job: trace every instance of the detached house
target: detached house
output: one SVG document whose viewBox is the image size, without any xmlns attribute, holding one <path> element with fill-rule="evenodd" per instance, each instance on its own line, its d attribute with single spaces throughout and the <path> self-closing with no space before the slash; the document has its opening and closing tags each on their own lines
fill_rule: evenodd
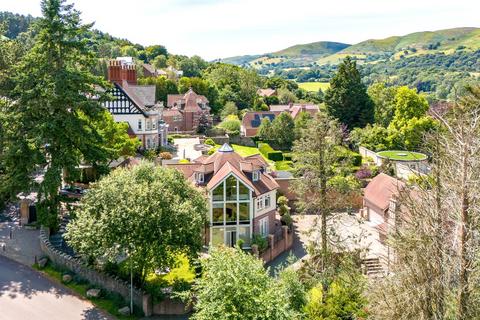
<svg viewBox="0 0 480 320">
<path fill-rule="evenodd" d="M 242 157 L 234 151 L 230 145 L 225 144 L 210 156 L 202 156 L 188 164 L 180 164 L 168 165 L 181 171 L 188 180 L 205 190 L 209 205 L 209 223 L 205 233 L 205 245 L 215 245 L 224 244 L 228 246 L 234 246 L 239 239 L 243 239 L 245 247 L 250 247 L 253 234 L 259 234 L 265 237 L 275 232 L 276 193 L 279 186 L 267 170 L 268 165 L 260 154 L 246 157 Z"/>
<path fill-rule="evenodd" d="M 209 101 L 205 96 L 196 94 L 191 88 L 184 94 L 169 94 L 167 97 L 167 107 L 163 111 L 163 119 L 168 126 L 170 132 L 196 132 L 202 120 L 211 125 L 212 119 L 210 112 Z"/>
<path fill-rule="evenodd" d="M 121 60 L 113 60 L 109 62 L 108 73 L 108 80 L 113 84 L 113 88 L 108 92 L 113 98 L 109 101 L 104 102 L 104 106 L 109 110 L 116 122 L 125 122 L 129 124 L 129 134 L 136 137 L 142 142 L 142 146 L 147 149 L 154 148 L 167 144 L 167 137 L 168 125 L 163 122 L 161 118 L 161 112 L 163 105 L 155 101 L 155 85 L 138 85 L 135 65 L 127 60 Z"/>
<path fill-rule="evenodd" d="M 377 229 L 379 233 L 379 241 L 384 242 L 389 231 L 395 224 L 396 212 L 396 200 L 399 194 L 405 187 L 405 183 L 401 181 L 383 173 L 381 173 L 373 178 L 364 191 L 363 208 L 361 211 L 361 216 L 366 219 L 369 223 Z"/>
<path fill-rule="evenodd" d="M 318 105 L 308 104 L 290 104 L 288 105 L 274 105 L 270 106 L 270 111 L 259 111 L 247 112 L 244 116 L 242 120 L 241 130 L 241 134 L 246 137 L 253 137 L 257 135 L 258 128 L 259 128 L 263 118 L 268 118 L 272 122 L 280 113 L 284 112 L 288 112 L 294 120 L 301 112 L 306 112 L 313 116 L 320 111 Z"/>
</svg>

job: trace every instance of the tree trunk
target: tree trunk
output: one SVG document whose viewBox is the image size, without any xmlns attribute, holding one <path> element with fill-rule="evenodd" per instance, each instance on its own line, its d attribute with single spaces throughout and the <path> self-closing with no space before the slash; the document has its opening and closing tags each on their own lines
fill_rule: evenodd
<svg viewBox="0 0 480 320">
<path fill-rule="evenodd" d="M 459 288 L 458 291 L 458 313 L 457 315 L 458 319 L 465 319 L 467 315 L 468 302 L 469 298 L 468 287 L 469 274 L 468 270 L 469 264 L 468 251 L 467 253 L 468 231 L 470 230 L 469 217 L 469 198 L 467 182 L 468 160 L 468 147 L 466 143 L 463 149 L 461 188 L 461 220 L 459 248 L 460 256 Z"/>
</svg>

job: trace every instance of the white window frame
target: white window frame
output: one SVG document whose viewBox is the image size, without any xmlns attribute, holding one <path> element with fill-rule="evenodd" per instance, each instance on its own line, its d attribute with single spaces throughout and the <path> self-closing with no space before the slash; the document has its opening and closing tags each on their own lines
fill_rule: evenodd
<svg viewBox="0 0 480 320">
<path fill-rule="evenodd" d="M 271 205 L 271 197 L 272 196 L 268 195 L 264 197 L 264 208 L 269 208 Z M 268 201 L 268 205 L 267 203 Z"/>
<path fill-rule="evenodd" d="M 263 198 L 264 197 L 258 197 L 256 202 L 256 206 L 257 210 L 262 210 L 263 208 L 263 203 L 264 205 Z"/>
<path fill-rule="evenodd" d="M 259 179 L 259 172 L 260 171 L 256 170 L 252 172 L 252 180 L 254 181 L 258 181 Z"/>
<path fill-rule="evenodd" d="M 263 237 L 267 237 L 269 232 L 269 217 L 265 217 L 259 220 L 259 227 L 260 235 Z"/>
<path fill-rule="evenodd" d="M 195 175 L 195 179 L 197 183 L 204 183 L 204 173 L 200 172 L 196 172 Z"/>
<path fill-rule="evenodd" d="M 143 129 L 142 130 L 143 123 L 142 119 L 138 119 L 138 121 L 137 125 L 138 131 L 142 131 Z"/>
</svg>

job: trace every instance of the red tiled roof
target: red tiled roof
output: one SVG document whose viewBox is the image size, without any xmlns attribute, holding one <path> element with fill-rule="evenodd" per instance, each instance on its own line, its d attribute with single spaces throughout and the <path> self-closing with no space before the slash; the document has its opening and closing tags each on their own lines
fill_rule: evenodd
<svg viewBox="0 0 480 320">
<path fill-rule="evenodd" d="M 254 170 L 259 170 L 266 167 L 266 163 L 260 155 L 254 155 L 243 158 L 227 145 L 225 151 L 221 151 L 223 147 L 209 157 L 202 156 L 194 160 L 189 164 L 179 164 L 167 165 L 179 169 L 183 173 L 186 178 L 191 180 L 194 172 L 202 172 L 206 174 L 212 174 L 206 184 L 207 189 L 211 189 L 231 173 L 238 177 L 242 182 L 250 187 L 256 195 L 262 194 L 269 191 L 279 188 L 278 183 L 268 174 L 264 172 L 260 172 L 260 179 L 256 181 L 251 180 L 250 173 Z"/>
<path fill-rule="evenodd" d="M 388 209 L 390 201 L 394 196 L 398 195 L 401 190 L 405 187 L 405 183 L 383 173 L 380 173 L 368 184 L 364 191 L 364 199 L 381 209 L 384 210 Z"/>
</svg>

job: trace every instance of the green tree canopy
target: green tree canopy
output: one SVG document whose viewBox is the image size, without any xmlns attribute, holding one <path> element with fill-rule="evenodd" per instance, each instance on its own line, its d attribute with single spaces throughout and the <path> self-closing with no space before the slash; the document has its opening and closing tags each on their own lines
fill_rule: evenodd
<svg viewBox="0 0 480 320">
<path fill-rule="evenodd" d="M 330 82 L 330 87 L 326 92 L 324 100 L 328 114 L 336 118 L 350 129 L 357 127 L 363 127 L 367 124 L 373 122 L 374 116 L 373 104 L 366 91 L 366 87 L 361 81 L 361 76 L 356 66 L 356 62 L 348 56 L 339 66 L 337 72 Z"/>
<path fill-rule="evenodd" d="M 272 124 L 269 118 L 267 117 L 263 117 L 262 120 L 257 132 L 257 137 L 263 140 L 263 141 L 267 141 L 271 140 L 273 135 L 272 128 Z"/>
<path fill-rule="evenodd" d="M 235 103 L 231 101 L 228 101 L 223 108 L 221 112 L 221 115 L 222 119 L 223 119 L 230 115 L 238 115 L 238 109 Z"/>
<path fill-rule="evenodd" d="M 286 296 L 264 268 L 262 261 L 250 254 L 236 248 L 219 247 L 211 249 L 209 256 L 201 260 L 203 275 L 194 286 L 194 294 L 196 298 L 195 311 L 192 319 L 197 320 L 223 319 L 227 320 L 251 320 L 255 319 L 260 320 L 296 319 L 296 314 L 289 306 Z"/>
<path fill-rule="evenodd" d="M 393 127 L 397 129 L 401 127 L 412 118 L 420 118 L 426 115 L 429 107 L 428 103 L 424 96 L 419 95 L 415 89 L 410 89 L 407 87 L 398 87 L 395 97 L 395 109 L 394 116 L 390 124 Z"/>
<path fill-rule="evenodd" d="M 392 120 L 394 116 L 396 108 L 396 101 L 397 87 L 386 86 L 385 82 L 377 82 L 370 86 L 367 91 L 374 104 L 374 117 L 375 123 L 380 125 L 384 127 L 388 126 Z"/>
<path fill-rule="evenodd" d="M 155 85 L 156 89 L 156 101 L 163 101 L 166 105 L 168 94 L 174 94 L 178 93 L 177 85 L 174 81 L 167 78 L 163 76 L 156 77 L 139 78 L 138 83 L 142 85 Z"/>
<path fill-rule="evenodd" d="M 69 4 L 62 0 L 42 0 L 41 5 L 43 17 L 38 20 L 38 33 L 34 46 L 25 56 L 14 72 L 15 89 L 9 93 L 15 102 L 9 110 L 21 126 L 14 136 L 18 145 L 14 148 L 21 149 L 24 157 L 10 161 L 24 170 L 23 177 L 17 176 L 28 189 L 31 171 L 35 166 L 48 166 L 39 190 L 39 218 L 41 222 L 52 227 L 57 227 L 55 222 L 58 212 L 58 190 L 61 184 L 61 175 L 63 170 L 72 171 L 83 160 L 89 163 L 104 162 L 108 160 L 109 153 L 102 135 L 91 123 L 101 120 L 103 109 L 100 103 L 104 97 L 97 100 L 90 97 L 100 96 L 95 86 L 109 86 L 99 77 L 94 76 L 90 73 L 96 61 L 81 36 L 90 29 L 91 25 L 82 25 L 78 12 Z M 15 157 L 14 152 L 9 155 Z"/>
<path fill-rule="evenodd" d="M 230 135 L 239 135 L 240 133 L 241 126 L 241 122 L 238 117 L 239 116 L 233 115 L 229 115 L 217 126 L 223 129 Z"/>
<path fill-rule="evenodd" d="M 171 266 L 176 253 L 183 252 L 193 258 L 201 248 L 202 240 L 202 229 L 206 221 L 207 210 L 205 197 L 187 181 L 179 171 L 156 166 L 151 163 L 143 163 L 130 169 L 117 169 L 99 181 L 80 202 L 75 219 L 67 226 L 66 239 L 76 251 L 90 257 L 114 261 L 126 253 L 142 285 L 146 277 L 156 269 Z"/>
<path fill-rule="evenodd" d="M 280 148 L 285 149 L 290 149 L 295 139 L 295 124 L 293 119 L 289 112 L 283 112 L 279 114 L 281 115 L 276 116 L 272 123 L 272 129 L 271 138 Z"/>
</svg>

